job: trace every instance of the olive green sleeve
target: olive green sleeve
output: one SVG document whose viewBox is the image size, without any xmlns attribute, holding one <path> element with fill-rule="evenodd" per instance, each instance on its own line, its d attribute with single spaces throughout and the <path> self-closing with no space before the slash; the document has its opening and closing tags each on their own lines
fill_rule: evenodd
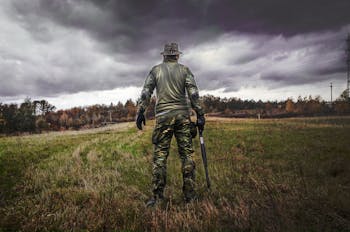
<svg viewBox="0 0 350 232">
<path fill-rule="evenodd" d="M 138 101 L 137 103 L 138 107 L 138 112 L 144 113 L 143 112 L 146 110 L 149 105 L 151 96 L 152 96 L 154 89 L 156 85 L 154 73 L 152 69 L 146 78 L 143 88 L 141 92 L 141 96 Z"/>
<path fill-rule="evenodd" d="M 191 107 L 196 111 L 197 115 L 203 115 L 204 113 L 204 111 L 200 104 L 199 98 L 199 94 L 198 90 L 194 77 L 192 73 L 187 66 L 186 68 L 185 66 L 186 77 L 185 81 L 185 85 L 187 92 L 189 98 L 191 103 Z"/>
</svg>

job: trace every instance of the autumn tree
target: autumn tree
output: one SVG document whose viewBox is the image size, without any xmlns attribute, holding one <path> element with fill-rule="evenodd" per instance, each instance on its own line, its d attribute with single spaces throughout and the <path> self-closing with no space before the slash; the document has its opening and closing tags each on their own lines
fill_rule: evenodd
<svg viewBox="0 0 350 232">
<path fill-rule="evenodd" d="M 292 99 L 288 99 L 286 102 L 286 104 L 285 109 L 287 113 L 293 113 L 295 109 L 294 108 L 294 101 L 293 103 Z"/>
<path fill-rule="evenodd" d="M 35 123 L 35 124 L 37 131 L 41 133 L 43 130 L 47 130 L 49 129 L 49 125 L 45 119 L 46 118 L 40 117 L 38 117 Z"/>
<path fill-rule="evenodd" d="M 51 105 L 48 101 L 44 100 L 36 100 L 38 101 L 33 101 L 34 106 L 36 115 L 40 115 L 44 116 L 48 113 L 53 111 L 57 108 L 55 106 Z"/>
<path fill-rule="evenodd" d="M 136 115 L 136 111 L 137 111 L 135 103 L 130 99 L 126 101 L 125 106 L 124 106 L 127 113 L 127 118 L 130 119 L 134 119 Z"/>
<path fill-rule="evenodd" d="M 69 120 L 68 114 L 64 111 L 63 111 L 59 118 L 59 121 L 60 127 L 64 127 L 66 130 L 68 127 L 68 118 Z"/>
</svg>

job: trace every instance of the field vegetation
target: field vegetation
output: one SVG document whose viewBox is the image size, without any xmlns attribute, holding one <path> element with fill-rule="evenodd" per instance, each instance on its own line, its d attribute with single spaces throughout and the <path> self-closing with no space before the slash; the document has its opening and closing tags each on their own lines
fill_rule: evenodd
<svg viewBox="0 0 350 232">
<path fill-rule="evenodd" d="M 194 141 L 197 172 L 197 186 L 198 200 L 188 204 L 183 203 L 181 188 L 182 181 L 179 158 L 177 154 L 176 142 L 173 141 L 168 162 L 168 180 L 164 202 L 151 209 L 145 207 L 145 202 L 151 195 L 150 189 L 152 153 L 151 136 L 154 121 L 148 121 L 145 130 L 137 131 L 133 123 L 119 124 L 93 130 L 60 132 L 26 136 L 0 137 L 0 230 L 21 230 L 25 231 L 44 230 L 75 230 L 182 231 L 186 230 L 199 231 L 350 231 L 350 117 L 322 117 L 317 118 L 267 119 L 262 120 L 250 119 L 225 119 L 209 118 L 204 135 L 207 148 L 209 171 L 212 183 L 211 192 L 206 189 L 203 166 L 200 156 L 198 137 Z"/>
</svg>

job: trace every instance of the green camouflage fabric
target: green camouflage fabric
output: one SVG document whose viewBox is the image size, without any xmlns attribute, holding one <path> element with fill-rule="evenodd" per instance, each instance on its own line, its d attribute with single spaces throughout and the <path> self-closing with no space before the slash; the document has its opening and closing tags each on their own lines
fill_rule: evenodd
<svg viewBox="0 0 350 232">
<path fill-rule="evenodd" d="M 156 89 L 157 98 L 156 107 L 156 116 L 169 113 L 174 110 L 189 110 L 190 108 L 187 99 L 189 98 L 191 106 L 196 112 L 199 115 L 204 114 L 202 107 L 200 106 L 198 89 L 193 75 L 189 68 L 179 63 L 175 60 L 169 60 L 153 67 L 146 79 L 141 93 L 141 97 L 138 103 L 139 112 L 144 112 L 149 104 L 152 93 Z"/>
<path fill-rule="evenodd" d="M 153 168 L 153 176 L 152 180 L 153 188 L 153 193 L 155 197 L 162 197 L 166 182 L 167 158 L 169 154 L 169 150 L 172 137 L 174 134 L 177 141 L 179 155 L 182 163 L 183 185 L 183 192 L 186 199 L 193 199 L 195 192 L 195 163 L 192 157 L 194 151 L 192 147 L 192 139 L 190 129 L 190 122 L 189 111 L 191 107 L 196 111 L 197 115 L 203 115 L 204 113 L 199 101 L 198 89 L 194 77 L 189 68 L 177 62 L 177 60 L 165 59 L 163 63 L 153 67 L 146 79 L 141 93 L 141 97 L 138 103 L 138 112 L 144 112 L 149 104 L 152 93 L 156 88 L 156 94 L 157 98 L 155 111 L 156 115 L 156 123 L 152 137 L 152 141 L 154 145 Z"/>
<path fill-rule="evenodd" d="M 186 199 L 192 199 L 195 195 L 195 163 L 192 158 L 192 154 L 194 151 L 192 147 L 192 139 L 190 129 L 190 121 L 188 113 L 184 112 L 183 113 L 163 115 L 156 118 L 156 125 L 152 137 L 152 141 L 154 145 L 153 168 L 153 176 L 152 180 L 153 188 L 153 193 L 156 197 L 163 196 L 164 188 L 166 184 L 167 171 L 167 157 L 168 159 L 170 145 L 173 134 L 174 134 L 178 145 L 178 150 L 182 165 L 183 183 L 183 192 Z"/>
</svg>

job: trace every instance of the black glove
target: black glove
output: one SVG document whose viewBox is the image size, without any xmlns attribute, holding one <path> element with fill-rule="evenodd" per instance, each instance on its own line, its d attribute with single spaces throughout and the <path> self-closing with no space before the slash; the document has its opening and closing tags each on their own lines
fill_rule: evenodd
<svg viewBox="0 0 350 232">
<path fill-rule="evenodd" d="M 138 129 L 141 130 L 142 130 L 142 121 L 144 125 L 146 125 L 145 120 L 146 122 L 145 117 L 143 112 L 139 112 L 136 119 L 136 124 Z"/>
<path fill-rule="evenodd" d="M 204 115 L 197 115 L 197 124 L 199 131 L 203 131 L 204 129 L 205 122 L 205 118 Z"/>
</svg>

